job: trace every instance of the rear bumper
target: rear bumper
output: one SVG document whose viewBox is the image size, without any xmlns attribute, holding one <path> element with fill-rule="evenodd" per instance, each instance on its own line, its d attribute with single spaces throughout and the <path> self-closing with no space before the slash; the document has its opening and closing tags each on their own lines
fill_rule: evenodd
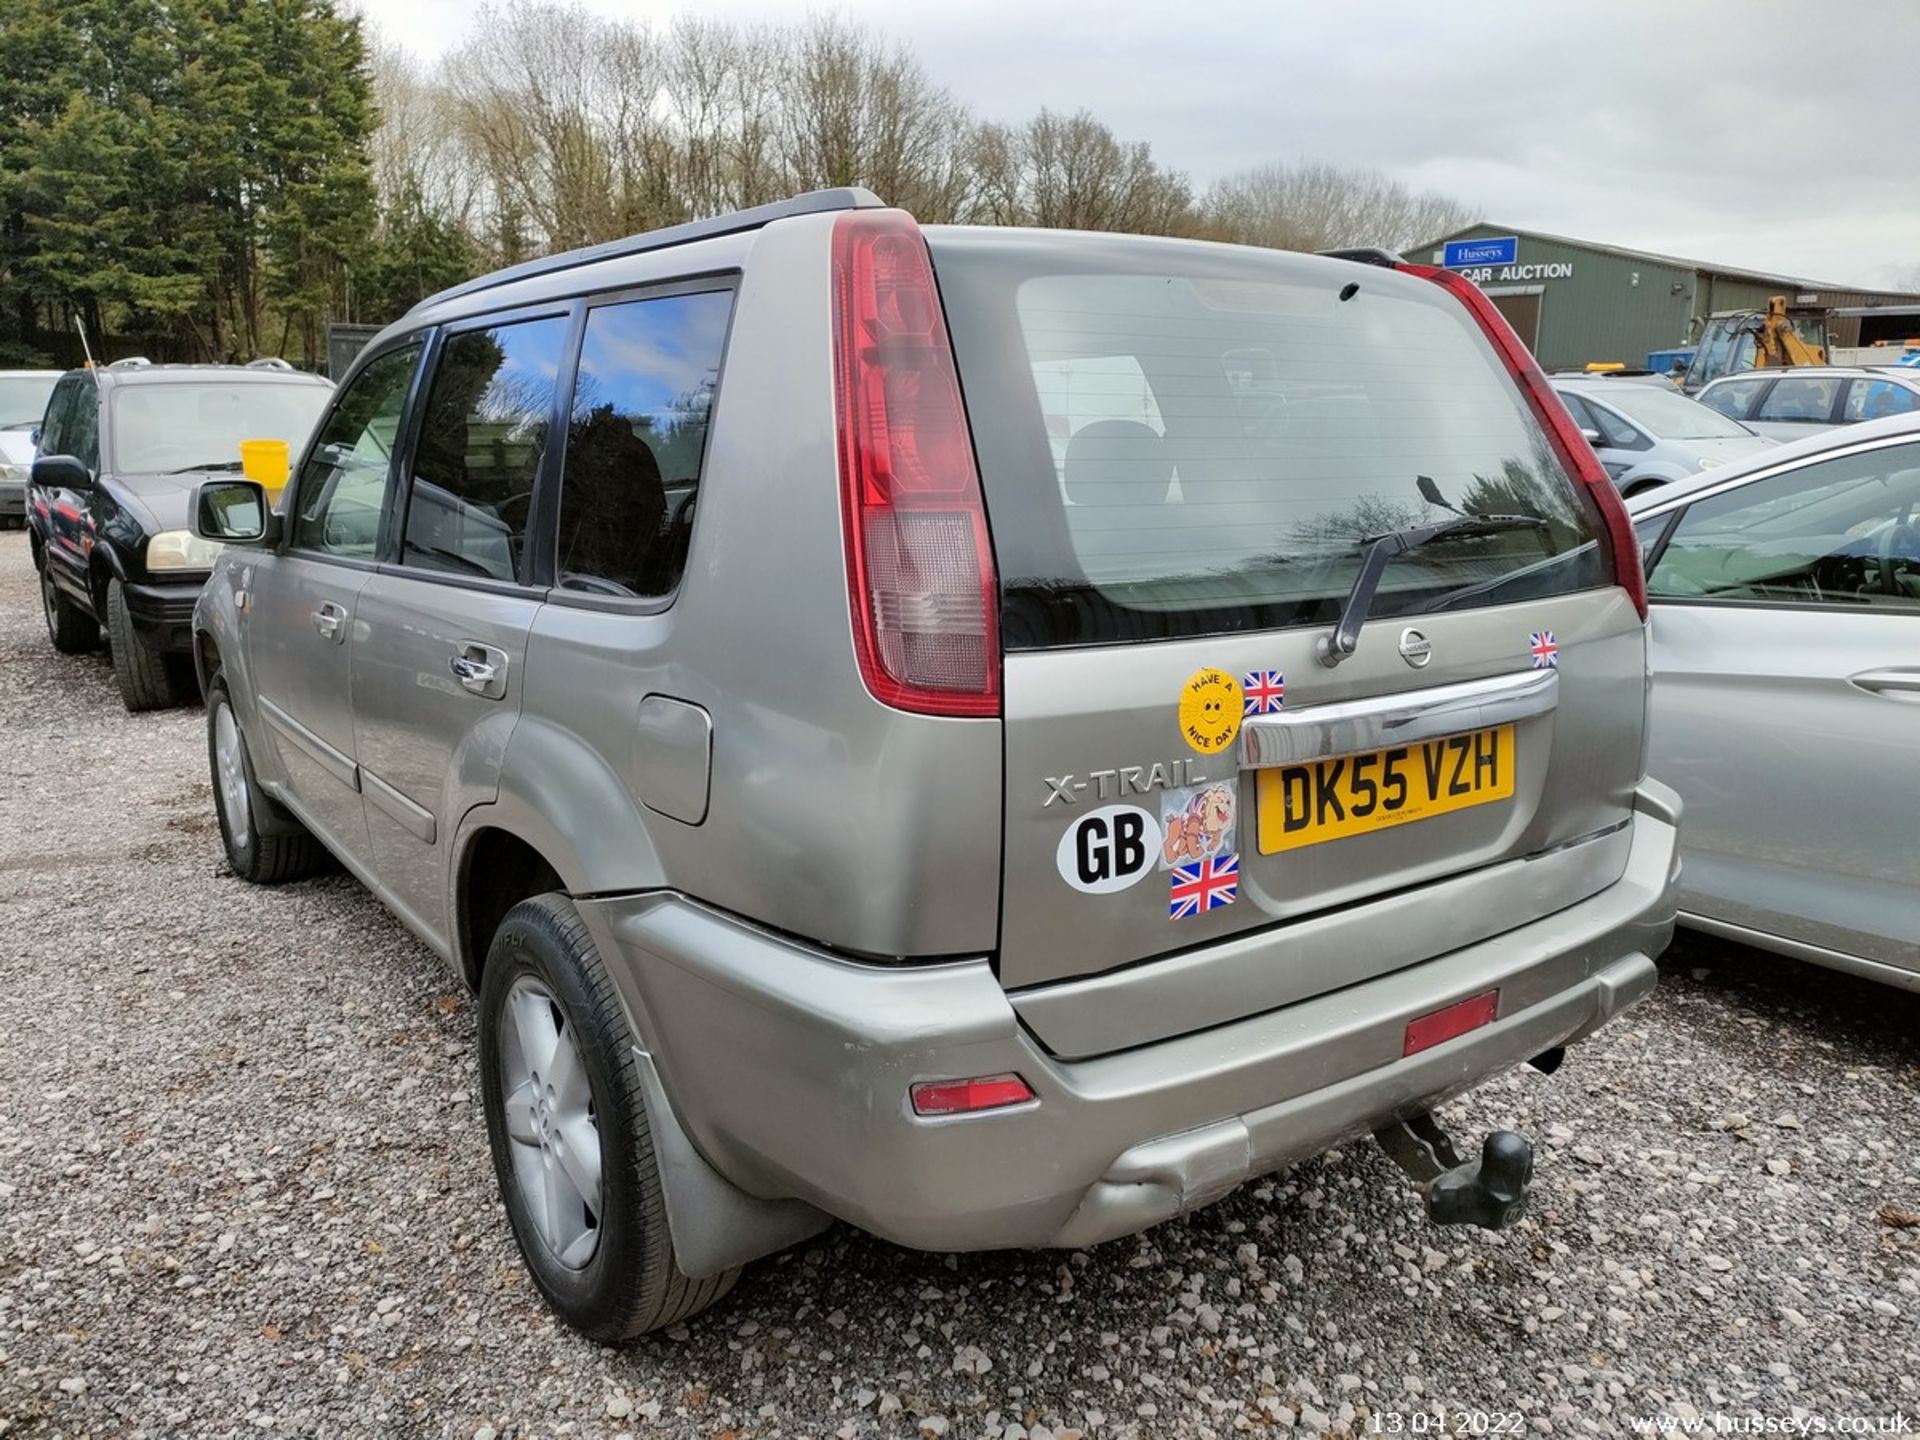
<svg viewBox="0 0 1920 1440">
<path fill-rule="evenodd" d="M 192 623 L 194 608 L 205 582 L 202 576 L 187 582 L 128 584 L 123 587 L 129 618 L 151 648 L 174 653 L 190 653 L 192 648 Z"/>
<path fill-rule="evenodd" d="M 708 1162 L 741 1189 L 764 1198 L 796 1197 L 898 1244 L 936 1250 L 1085 1245 L 1138 1230 L 1219 1198 L 1244 1181 L 1436 1104 L 1555 1046 L 1582 1038 L 1652 991 L 1656 957 L 1672 937 L 1677 877 L 1677 799 L 1650 783 L 1632 820 L 1627 869 L 1614 885 L 1545 919 L 1386 976 L 1201 1033 L 1094 1059 L 1064 1061 L 1046 1053 L 1022 1025 L 985 960 L 901 969 L 851 964 L 667 895 L 580 902 L 637 1015 L 679 1119 Z M 981 1115 L 928 1120 L 911 1113 L 907 1088 L 916 1081 L 1019 1072 L 1039 1097 L 1030 1105 Z M 1407 1059 L 1400 1054 L 1408 1020 L 1495 987 L 1502 998 L 1494 1023 Z"/>
</svg>

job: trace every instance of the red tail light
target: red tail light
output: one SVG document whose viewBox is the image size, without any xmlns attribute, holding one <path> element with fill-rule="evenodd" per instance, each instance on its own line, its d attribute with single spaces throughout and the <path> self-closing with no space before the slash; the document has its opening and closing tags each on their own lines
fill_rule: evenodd
<svg viewBox="0 0 1920 1440">
<path fill-rule="evenodd" d="M 1035 1099 L 1034 1092 L 1019 1075 L 1007 1074 L 995 1076 L 952 1081 L 921 1082 L 910 1087 L 910 1098 L 915 1113 L 922 1116 L 936 1116 L 979 1112 L 1022 1104 Z"/>
<path fill-rule="evenodd" d="M 1518 336 L 1481 289 L 1458 273 L 1428 266 L 1402 264 L 1396 268 L 1445 287 L 1469 310 L 1508 369 L 1565 468 L 1585 484 L 1605 523 L 1604 543 L 1617 583 L 1626 591 L 1643 621 L 1649 616 L 1645 584 L 1634 527 L 1619 494 L 1571 416 Z"/>
<path fill-rule="evenodd" d="M 943 716 L 997 716 L 1000 669 L 996 583 L 982 494 L 950 345 L 924 239 L 912 218 L 899 210 L 848 211 L 837 220 L 833 237 L 835 362 L 844 520 L 855 647 L 864 682 L 877 700 L 896 708 Z"/>
</svg>

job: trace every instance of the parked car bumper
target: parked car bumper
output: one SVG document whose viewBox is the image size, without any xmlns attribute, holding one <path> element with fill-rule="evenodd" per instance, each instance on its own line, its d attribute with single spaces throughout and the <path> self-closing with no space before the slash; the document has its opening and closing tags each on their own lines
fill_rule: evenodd
<svg viewBox="0 0 1920 1440">
<path fill-rule="evenodd" d="M 205 581 L 205 576 L 182 582 L 129 584 L 123 587 L 129 618 L 152 648 L 171 653 L 192 653 L 192 615 Z"/>
<path fill-rule="evenodd" d="M 763 1198 L 795 1197 L 900 1245 L 939 1251 L 1088 1244 L 1137 1231 L 1224 1196 L 1240 1183 L 1435 1105 L 1541 1053 L 1584 1037 L 1649 993 L 1675 921 L 1678 802 L 1666 786 L 1644 785 L 1625 871 L 1614 885 L 1547 918 L 1385 977 L 1167 1042 L 1071 1063 L 1047 1054 L 1022 1025 L 986 959 L 897 967 L 849 962 L 668 894 L 580 901 L 650 1046 L 678 1118 L 708 1161 L 739 1188 Z M 1009 1074 L 1022 1075 L 1038 1098 L 1007 1110 L 936 1119 L 915 1116 L 908 1095 L 914 1082 Z M 1407 1058 L 1402 1051 L 1409 1020 L 1495 988 L 1501 993 L 1495 1022 Z"/>
</svg>

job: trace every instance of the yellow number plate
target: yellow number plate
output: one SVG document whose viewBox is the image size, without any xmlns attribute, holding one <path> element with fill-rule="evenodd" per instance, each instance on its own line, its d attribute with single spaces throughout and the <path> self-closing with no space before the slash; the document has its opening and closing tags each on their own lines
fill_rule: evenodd
<svg viewBox="0 0 1920 1440">
<path fill-rule="evenodd" d="M 1506 725 L 1397 748 L 1257 771 L 1258 850 L 1268 854 L 1387 828 L 1510 797 L 1514 788 L 1514 726 Z"/>
</svg>

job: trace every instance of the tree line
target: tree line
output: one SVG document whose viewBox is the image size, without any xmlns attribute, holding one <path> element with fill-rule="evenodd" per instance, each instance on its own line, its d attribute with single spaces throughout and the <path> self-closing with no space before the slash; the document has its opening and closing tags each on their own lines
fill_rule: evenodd
<svg viewBox="0 0 1920 1440">
<path fill-rule="evenodd" d="M 1092 115 L 1041 109 L 1021 122 L 986 121 L 937 83 L 907 48 L 842 19 L 753 27 L 688 16 L 658 29 L 551 0 L 515 0 L 480 12 L 467 40 L 432 65 L 375 41 L 331 0 L 11 0 L 0 18 L 0 364 L 73 359 L 72 318 L 79 317 L 108 352 L 225 361 L 272 353 L 319 365 L 327 320 L 384 324 L 431 291 L 502 264 L 829 186 L 864 185 L 925 221 L 1028 225 L 1194 236 L 1297 249 L 1368 243 L 1403 250 L 1475 219 L 1468 207 L 1377 174 L 1312 163 L 1273 163 L 1200 189 Z"/>
</svg>

